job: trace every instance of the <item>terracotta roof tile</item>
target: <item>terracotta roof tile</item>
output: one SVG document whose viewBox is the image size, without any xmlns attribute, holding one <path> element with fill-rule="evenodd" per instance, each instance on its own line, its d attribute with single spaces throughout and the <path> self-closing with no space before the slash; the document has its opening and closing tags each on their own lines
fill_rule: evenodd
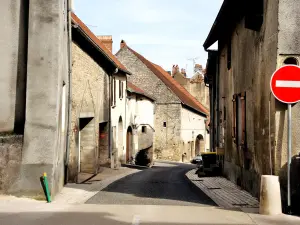
<svg viewBox="0 0 300 225">
<path fill-rule="evenodd" d="M 76 15 L 75 13 L 72 13 L 72 21 L 76 23 L 84 32 L 99 48 L 114 65 L 119 69 L 124 72 L 128 74 L 131 74 L 127 69 L 106 47 L 93 33 Z"/>
<path fill-rule="evenodd" d="M 154 98 L 150 96 L 141 89 L 133 84 L 131 82 L 127 81 L 127 87 L 128 91 L 142 95 L 143 95 L 153 100 L 155 100 Z"/>
<path fill-rule="evenodd" d="M 183 87 L 174 79 L 170 75 L 170 74 L 161 67 L 149 61 L 141 55 L 129 47 L 127 45 L 127 48 L 149 68 L 154 74 L 164 82 L 166 86 L 167 86 L 174 92 L 184 105 L 186 105 L 194 109 L 199 112 L 209 115 L 209 111 L 194 97 Z"/>
</svg>

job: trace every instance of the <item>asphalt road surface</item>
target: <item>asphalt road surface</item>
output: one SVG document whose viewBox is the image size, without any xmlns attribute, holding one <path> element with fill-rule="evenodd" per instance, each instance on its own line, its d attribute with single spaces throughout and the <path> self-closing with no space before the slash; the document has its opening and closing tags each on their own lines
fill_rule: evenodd
<svg viewBox="0 0 300 225">
<path fill-rule="evenodd" d="M 112 183 L 98 193 L 86 202 L 88 204 L 114 204 L 118 205 L 122 204 L 131 205 L 173 205 L 192 206 L 190 205 L 199 206 L 215 206 L 214 202 L 197 188 L 190 183 L 185 176 L 187 172 L 195 167 L 194 165 L 168 162 L 156 162 L 152 168 L 140 170 L 139 172 L 126 176 Z"/>
</svg>

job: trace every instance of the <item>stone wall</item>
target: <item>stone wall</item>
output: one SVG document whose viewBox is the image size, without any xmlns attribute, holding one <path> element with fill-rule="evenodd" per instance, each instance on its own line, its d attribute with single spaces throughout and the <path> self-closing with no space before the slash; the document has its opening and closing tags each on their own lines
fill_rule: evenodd
<svg viewBox="0 0 300 225">
<path fill-rule="evenodd" d="M 17 135 L 19 136 L 13 135 L 1 135 L 0 138 L 0 193 L 8 193 L 10 189 L 15 182 L 18 178 L 20 174 L 21 157 L 22 153 L 23 137 L 22 135 Z"/>
<path fill-rule="evenodd" d="M 218 98 L 220 102 L 219 110 L 220 112 L 220 118 L 215 118 L 218 122 L 221 121 L 219 129 L 224 129 L 225 161 L 224 173 L 232 181 L 240 185 L 248 191 L 257 196 L 259 192 L 259 174 L 270 174 L 269 141 L 270 136 L 272 150 L 274 150 L 274 112 L 269 116 L 269 108 L 270 94 L 269 81 L 272 74 L 276 68 L 277 54 L 277 34 L 278 30 L 277 19 L 277 4 L 273 1 L 265 1 L 264 23 L 260 32 L 247 29 L 244 26 L 244 20 L 241 20 L 233 32 L 231 38 L 231 67 L 228 71 L 227 64 L 227 43 L 223 41 L 219 41 L 219 54 L 220 62 L 219 69 L 220 73 L 219 77 L 220 81 L 219 92 Z M 234 141 L 232 129 L 233 127 L 233 95 L 242 93 L 246 91 L 246 120 L 246 142 L 247 144 L 245 149 L 237 147 Z M 271 109 L 274 110 L 274 101 L 272 98 L 271 103 Z M 271 124 L 271 130 L 269 130 L 269 120 Z M 220 141 L 221 143 L 224 137 L 221 137 Z"/>
<path fill-rule="evenodd" d="M 60 191 L 64 184 L 67 132 L 69 87 L 68 56 L 67 11 L 67 6 L 65 0 L 46 1 L 34 0 L 30 1 L 28 16 L 28 53 L 27 64 L 26 97 L 26 116 L 24 136 L 24 142 L 22 150 L 22 160 L 20 172 L 20 179 L 17 180 L 11 192 L 17 194 L 32 196 L 43 194 L 39 178 L 45 171 L 48 175 L 50 191 L 53 196 Z"/>
<path fill-rule="evenodd" d="M 0 25 L 2 29 L 0 37 L 0 46 L 1 52 L 0 56 L 1 66 L 0 95 L 1 96 L 0 101 L 1 108 L 0 119 L 0 132 L 12 132 L 14 131 L 23 134 L 24 129 L 25 117 L 26 86 L 27 50 L 28 16 L 29 5 L 28 0 L 17 0 L 13 1 L 9 0 L 3 0 L 1 3 L 0 12 L 4 19 L 0 20 Z"/>
<path fill-rule="evenodd" d="M 79 148 L 78 143 L 79 121 L 80 117 L 84 117 L 89 114 L 94 118 L 92 122 L 93 129 L 91 130 L 92 134 L 94 140 L 93 149 L 96 158 L 101 158 L 102 163 L 107 162 L 108 159 L 105 159 L 99 155 L 98 149 L 99 133 L 99 123 L 108 121 L 109 117 L 109 101 L 108 97 L 109 77 L 97 62 L 86 53 L 77 43 L 73 41 L 72 46 L 72 115 L 71 128 L 72 130 L 70 146 L 70 165 L 69 169 L 70 175 L 69 177 L 70 181 L 75 181 L 78 169 L 78 154 Z M 94 162 L 95 166 L 99 162 Z M 103 148 L 101 152 L 105 152 Z M 96 167 L 93 168 L 96 172 Z"/>
<path fill-rule="evenodd" d="M 300 22 L 300 17 L 299 13 L 300 7 L 298 0 L 278 0 L 278 24 L 277 67 L 284 65 L 284 60 L 289 57 L 297 58 L 296 59 L 300 65 L 300 44 L 299 42 L 300 30 L 299 26 Z M 274 148 L 273 161 L 275 173 L 280 176 L 282 198 L 284 207 L 287 203 L 287 151 L 287 119 L 288 113 L 286 104 L 283 104 L 274 99 L 276 105 L 271 108 L 275 111 L 275 126 L 271 128 L 275 129 L 275 137 L 271 139 L 274 140 Z M 300 150 L 299 136 L 300 128 L 300 103 L 292 105 L 292 153 L 291 176 L 291 194 L 293 211 L 298 213 L 300 216 L 300 160 L 299 156 Z"/>
<path fill-rule="evenodd" d="M 154 142 L 155 146 L 154 153 L 154 158 L 159 159 L 180 161 L 182 152 L 181 147 L 181 108 L 181 104 L 157 104 L 155 112 L 155 133 Z"/>
</svg>

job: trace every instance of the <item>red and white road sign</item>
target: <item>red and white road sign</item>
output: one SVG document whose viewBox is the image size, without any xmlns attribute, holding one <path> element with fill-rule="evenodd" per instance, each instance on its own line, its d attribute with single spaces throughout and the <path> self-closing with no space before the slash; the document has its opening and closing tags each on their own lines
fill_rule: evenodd
<svg viewBox="0 0 300 225">
<path fill-rule="evenodd" d="M 295 65 L 287 65 L 281 67 L 274 72 L 271 78 L 270 84 L 271 90 L 274 96 L 280 101 L 288 104 L 295 103 L 300 101 L 300 67 Z"/>
</svg>

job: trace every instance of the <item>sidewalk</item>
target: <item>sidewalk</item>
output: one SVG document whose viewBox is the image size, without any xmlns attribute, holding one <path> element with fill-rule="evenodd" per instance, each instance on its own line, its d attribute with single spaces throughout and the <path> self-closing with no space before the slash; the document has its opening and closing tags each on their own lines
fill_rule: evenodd
<svg viewBox="0 0 300 225">
<path fill-rule="evenodd" d="M 262 215 L 258 214 L 259 210 L 259 203 L 258 199 L 253 196 L 230 181 L 223 177 L 201 177 L 200 179 L 196 173 L 195 175 L 196 169 L 193 169 L 186 173 L 186 177 L 197 187 L 208 196 L 221 208 L 227 210 L 240 211 L 245 213 L 257 224 L 300 224 L 300 218 L 283 214 L 276 216 L 272 216 Z"/>
<path fill-rule="evenodd" d="M 186 173 L 186 177 L 195 185 L 200 189 L 216 203 L 220 207 L 229 209 L 236 208 L 249 208 L 253 209 L 252 211 L 256 209 L 258 210 L 259 204 L 258 200 L 250 194 L 225 178 L 221 177 L 203 177 L 199 178 L 195 173 L 196 169 L 193 169 Z"/>
<path fill-rule="evenodd" d="M 67 184 L 58 195 L 54 199 L 53 203 L 58 204 L 82 204 L 113 182 L 126 176 L 135 173 L 139 172 L 140 170 L 136 168 L 132 168 L 120 167 L 119 169 L 115 169 L 105 168 L 100 173 L 93 177 L 89 180 L 83 183 L 78 184 L 72 183 Z M 81 180 L 85 180 L 83 177 Z"/>
</svg>

